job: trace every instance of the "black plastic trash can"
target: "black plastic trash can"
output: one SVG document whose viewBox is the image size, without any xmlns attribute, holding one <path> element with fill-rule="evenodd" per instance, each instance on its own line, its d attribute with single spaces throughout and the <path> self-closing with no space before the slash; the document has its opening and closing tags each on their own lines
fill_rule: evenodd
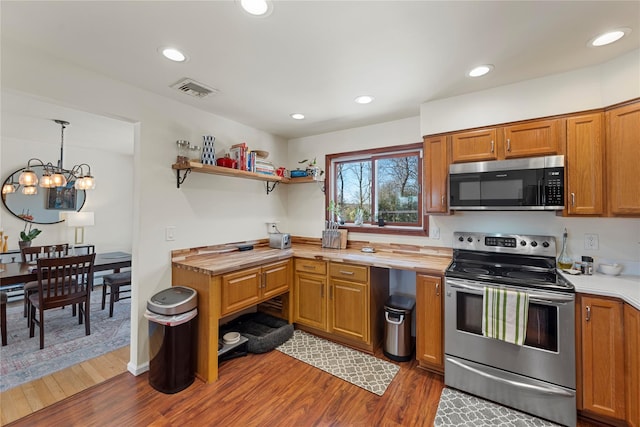
<svg viewBox="0 0 640 427">
<path fill-rule="evenodd" d="M 413 353 L 413 343 L 411 334 L 412 312 L 415 306 L 415 298 L 409 296 L 399 295 L 391 295 L 385 304 L 384 309 L 385 313 L 384 332 L 384 341 L 383 352 L 386 357 L 396 361 L 410 361 Z"/>
<path fill-rule="evenodd" d="M 149 383 L 155 389 L 161 392 L 169 394 L 177 393 L 192 384 L 195 378 L 195 374 L 197 343 L 197 292 L 193 289 L 181 286 L 175 286 L 157 293 L 148 301 L 145 316 L 149 321 Z"/>
</svg>

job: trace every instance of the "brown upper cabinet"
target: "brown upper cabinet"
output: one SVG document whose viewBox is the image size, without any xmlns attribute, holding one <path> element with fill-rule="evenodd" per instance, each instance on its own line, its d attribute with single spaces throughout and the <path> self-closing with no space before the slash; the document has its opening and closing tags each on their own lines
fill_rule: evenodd
<svg viewBox="0 0 640 427">
<path fill-rule="evenodd" d="M 428 213 L 448 213 L 448 195 L 447 191 L 448 185 L 448 170 L 449 162 L 446 136 L 437 136 L 435 137 L 424 137 L 424 158 L 425 164 L 424 171 L 425 201 L 425 211 Z"/>
<path fill-rule="evenodd" d="M 452 163 L 458 163 L 478 161 L 486 161 L 538 156 L 553 155 L 561 153 L 563 144 L 562 131 L 562 122 L 559 118 L 549 120 L 537 120 L 508 126 L 480 129 L 462 132 L 454 133 L 451 140 Z"/>
<path fill-rule="evenodd" d="M 604 211 L 603 190 L 604 158 L 604 113 L 587 114 L 568 118 L 566 122 L 566 167 L 565 182 L 566 188 L 565 197 L 568 215 L 602 215 Z"/>
<path fill-rule="evenodd" d="M 640 215 L 640 179 L 638 179 L 638 167 L 640 163 L 640 102 L 636 102 L 611 109 L 606 112 L 607 133 L 606 146 L 607 168 L 607 180 L 608 210 L 610 215 L 617 216 L 635 216 Z"/>
</svg>

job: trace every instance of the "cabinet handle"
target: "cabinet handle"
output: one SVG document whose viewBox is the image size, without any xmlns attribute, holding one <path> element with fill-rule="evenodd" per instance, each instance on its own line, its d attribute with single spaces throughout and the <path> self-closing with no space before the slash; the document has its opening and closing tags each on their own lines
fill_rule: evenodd
<svg viewBox="0 0 640 427">
<path fill-rule="evenodd" d="M 352 271 L 346 271 L 340 270 L 340 274 L 349 275 L 354 275 L 354 272 Z"/>
<path fill-rule="evenodd" d="M 303 265 L 303 268 L 306 269 L 311 269 L 315 270 L 315 266 L 311 265 Z"/>
<path fill-rule="evenodd" d="M 510 139 L 507 139 L 507 151 L 510 152 L 511 150 Z"/>
<path fill-rule="evenodd" d="M 436 296 L 440 296 L 440 284 L 438 283 L 436 283 Z"/>
<path fill-rule="evenodd" d="M 445 204 L 445 197 L 443 194 L 441 197 L 441 206 L 444 206 Z"/>
<path fill-rule="evenodd" d="M 494 142 L 492 139 L 491 144 L 491 151 L 489 152 L 494 153 L 494 147 L 495 149 Z"/>
<path fill-rule="evenodd" d="M 572 192 L 571 195 L 571 200 L 572 206 L 576 207 L 575 206 L 575 193 Z"/>
<path fill-rule="evenodd" d="M 586 306 L 586 320 L 587 322 L 590 321 L 591 317 L 591 308 L 590 306 Z"/>
</svg>

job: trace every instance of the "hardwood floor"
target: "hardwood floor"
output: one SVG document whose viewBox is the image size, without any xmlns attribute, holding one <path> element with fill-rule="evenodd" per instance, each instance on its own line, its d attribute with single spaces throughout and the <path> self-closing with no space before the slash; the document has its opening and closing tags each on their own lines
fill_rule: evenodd
<svg viewBox="0 0 640 427">
<path fill-rule="evenodd" d="M 382 397 L 375 395 L 276 351 L 259 355 L 250 355 L 225 362 L 220 366 L 220 380 L 211 384 L 205 384 L 199 380 L 182 392 L 172 395 L 168 395 L 155 391 L 148 383 L 147 373 L 136 377 L 128 373 L 124 373 L 16 421 L 11 426 L 57 425 L 74 426 L 187 426 L 191 425 L 254 426 L 432 426 L 443 384 L 442 377 L 417 368 L 415 362 L 402 363 L 398 374 Z M 577 426 L 586 427 L 595 425 L 581 420 Z"/>
<path fill-rule="evenodd" d="M 127 371 L 126 367 L 130 357 L 129 352 L 129 345 L 104 355 L 81 363 L 41 378 L 0 393 L 0 425 L 4 426 L 12 421 L 19 419 L 78 393 Z"/>
</svg>

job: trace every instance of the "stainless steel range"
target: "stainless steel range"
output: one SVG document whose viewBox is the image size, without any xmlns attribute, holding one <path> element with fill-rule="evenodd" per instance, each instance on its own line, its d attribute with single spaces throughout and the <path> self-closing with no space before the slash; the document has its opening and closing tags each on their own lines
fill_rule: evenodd
<svg viewBox="0 0 640 427">
<path fill-rule="evenodd" d="M 556 271 L 556 246 L 554 236 L 490 234 L 455 232 L 453 261 L 445 274 L 445 384 L 470 393 L 558 423 L 570 426 L 576 426 L 575 327 L 575 288 Z M 485 296 L 496 289 L 512 291 L 529 296 L 521 328 L 526 331 L 524 342 L 520 345 L 483 335 L 483 317 L 489 308 L 484 305 Z"/>
</svg>

